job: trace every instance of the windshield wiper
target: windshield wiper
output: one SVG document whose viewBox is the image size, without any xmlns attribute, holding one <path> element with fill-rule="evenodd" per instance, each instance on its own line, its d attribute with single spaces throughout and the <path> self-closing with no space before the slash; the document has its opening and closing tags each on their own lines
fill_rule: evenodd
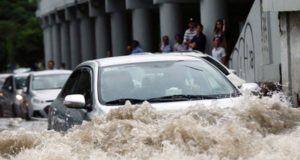
<svg viewBox="0 0 300 160">
<path fill-rule="evenodd" d="M 213 99 L 217 99 L 219 98 L 215 96 L 203 95 L 173 95 L 169 96 L 165 96 L 153 98 L 146 100 L 149 102 L 164 102 L 177 101 L 181 101 L 196 100 Z"/>
<path fill-rule="evenodd" d="M 127 98 L 128 99 L 124 98 L 121 98 L 123 99 L 118 99 L 106 102 L 107 105 L 123 105 L 127 102 L 125 101 L 129 101 L 133 104 L 137 104 L 142 103 L 147 100 L 141 99 Z"/>
</svg>

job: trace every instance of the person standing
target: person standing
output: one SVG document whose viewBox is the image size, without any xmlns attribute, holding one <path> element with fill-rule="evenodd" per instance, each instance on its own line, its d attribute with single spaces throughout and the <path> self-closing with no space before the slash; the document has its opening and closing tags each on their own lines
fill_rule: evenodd
<svg viewBox="0 0 300 160">
<path fill-rule="evenodd" d="M 160 52 L 165 53 L 172 52 L 172 48 L 170 44 L 169 43 L 169 37 L 165 35 L 165 36 L 162 37 L 162 41 L 160 47 Z"/>
<path fill-rule="evenodd" d="M 137 40 L 133 40 L 131 44 L 131 54 L 134 55 L 139 54 L 143 52 L 143 50 L 140 46 L 139 42 Z"/>
<path fill-rule="evenodd" d="M 176 42 L 174 46 L 174 51 L 186 51 L 187 50 L 187 46 L 184 44 L 183 43 L 183 38 L 181 34 L 176 34 L 175 36 L 175 40 Z"/>
<path fill-rule="evenodd" d="M 55 62 L 53 60 L 49 60 L 47 64 L 47 69 L 49 70 L 53 70 L 55 65 Z"/>
<path fill-rule="evenodd" d="M 205 52 L 206 42 L 207 41 L 206 37 L 203 32 L 203 26 L 202 24 L 198 24 L 197 27 L 197 35 L 193 37 L 193 38 L 189 47 L 189 50 L 197 50 L 204 53 Z"/>
<path fill-rule="evenodd" d="M 194 23 L 192 18 L 188 24 L 188 26 L 189 28 L 185 31 L 183 43 L 187 46 L 189 46 L 191 42 L 191 41 L 196 34 L 197 34 L 196 29 L 195 21 Z"/>
<path fill-rule="evenodd" d="M 221 46 L 222 40 L 222 39 L 218 37 L 214 37 L 213 42 L 214 47 L 212 51 L 212 56 L 223 64 L 225 64 L 225 59 L 226 55 L 224 47 Z"/>
<path fill-rule="evenodd" d="M 218 20 L 217 20 L 215 25 L 214 32 L 214 37 L 216 37 L 221 38 L 222 44 L 221 44 L 226 50 L 227 46 L 226 33 L 226 27 L 225 20 L 220 19 Z"/>
</svg>

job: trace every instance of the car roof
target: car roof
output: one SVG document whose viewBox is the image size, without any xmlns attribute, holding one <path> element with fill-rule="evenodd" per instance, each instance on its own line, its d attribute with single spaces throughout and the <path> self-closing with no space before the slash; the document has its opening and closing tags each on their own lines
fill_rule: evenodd
<svg viewBox="0 0 300 160">
<path fill-rule="evenodd" d="M 46 71 L 42 71 L 32 72 L 31 75 L 36 76 L 48 75 L 63 74 L 70 74 L 73 72 L 70 70 L 44 70 Z"/>
<path fill-rule="evenodd" d="M 153 54 L 145 53 L 147 54 L 135 55 L 131 55 L 115 57 L 105 58 L 94 60 L 92 60 L 97 62 L 95 63 L 98 63 L 98 66 L 103 66 L 101 67 L 108 66 L 124 64 L 138 63 L 145 62 L 151 62 L 170 61 L 191 60 L 199 60 L 199 58 L 194 57 L 190 56 L 180 55 L 162 54 Z M 84 65 L 86 63 L 92 62 L 90 61 L 88 61 L 80 65 Z"/>
<path fill-rule="evenodd" d="M 31 73 L 29 72 L 27 73 L 21 73 L 13 74 L 14 77 L 26 77 Z"/>
</svg>

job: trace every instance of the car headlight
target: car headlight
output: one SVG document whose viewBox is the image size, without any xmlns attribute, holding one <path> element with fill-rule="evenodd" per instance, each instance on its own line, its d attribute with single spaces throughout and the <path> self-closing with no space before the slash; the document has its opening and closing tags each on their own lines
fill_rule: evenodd
<svg viewBox="0 0 300 160">
<path fill-rule="evenodd" d="M 37 97 L 34 97 L 32 100 L 33 103 L 45 103 L 45 101 Z"/>
<path fill-rule="evenodd" d="M 22 96 L 18 94 L 17 94 L 15 98 L 19 101 L 22 101 L 23 100 L 23 96 Z"/>
</svg>

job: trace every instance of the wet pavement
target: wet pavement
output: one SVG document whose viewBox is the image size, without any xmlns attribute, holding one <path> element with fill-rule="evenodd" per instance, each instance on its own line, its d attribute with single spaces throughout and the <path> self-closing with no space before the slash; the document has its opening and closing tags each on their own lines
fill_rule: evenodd
<svg viewBox="0 0 300 160">
<path fill-rule="evenodd" d="M 45 119 L 39 119 L 28 121 L 24 120 L 20 118 L 0 118 L 0 132 L 6 130 L 14 130 L 23 129 L 35 131 L 43 131 L 47 129 L 47 120 Z"/>
</svg>

